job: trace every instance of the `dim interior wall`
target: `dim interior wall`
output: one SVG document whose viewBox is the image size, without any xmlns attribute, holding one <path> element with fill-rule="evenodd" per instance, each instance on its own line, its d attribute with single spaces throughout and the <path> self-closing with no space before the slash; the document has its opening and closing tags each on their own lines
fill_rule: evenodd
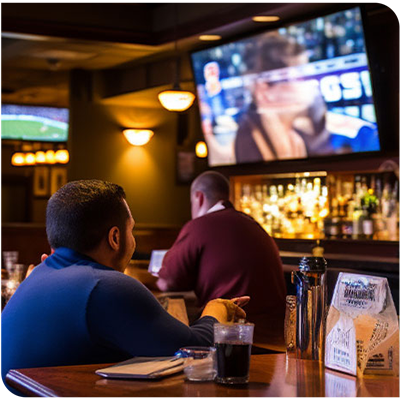
<svg viewBox="0 0 400 400">
<path fill-rule="evenodd" d="M 34 189 L 34 179 L 35 171 L 39 166 L 31 166 L 17 167 L 11 165 L 11 158 L 13 153 L 21 150 L 19 144 L 13 144 L 8 141 L 3 141 L 1 151 L 1 173 L 2 177 L 1 194 L 1 219 L 2 223 L 33 223 L 44 224 L 47 201 L 50 196 L 50 183 L 52 170 L 61 166 L 42 166 L 39 168 L 48 168 L 47 186 L 48 190 L 46 195 L 36 195 Z M 31 148 L 26 151 L 35 151 L 40 150 L 40 147 L 35 149 Z M 33 143 L 25 143 L 24 146 L 33 146 Z"/>
<path fill-rule="evenodd" d="M 177 115 L 159 108 L 150 108 L 142 109 L 132 106 L 107 105 L 71 98 L 71 121 L 69 142 L 70 160 L 68 175 L 69 180 L 96 178 L 117 183 L 124 187 L 131 210 L 136 223 L 162 226 L 167 225 L 181 225 L 190 219 L 189 185 L 177 185 L 176 180 L 176 133 Z M 131 146 L 122 134 L 121 127 L 138 127 L 154 129 L 154 136 L 147 145 L 140 147 Z"/>
<path fill-rule="evenodd" d="M 30 222 L 31 220 L 33 198 L 32 197 L 32 168 L 26 167 L 13 167 L 11 164 L 11 156 L 18 149 L 6 141 L 2 141 L 1 152 L 1 170 L 2 174 L 1 191 L 1 215 L 2 223 L 7 222 Z"/>
</svg>

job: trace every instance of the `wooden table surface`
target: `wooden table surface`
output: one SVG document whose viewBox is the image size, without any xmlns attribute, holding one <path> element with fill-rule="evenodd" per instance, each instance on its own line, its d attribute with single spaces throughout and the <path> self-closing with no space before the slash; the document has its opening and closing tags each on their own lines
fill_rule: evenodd
<svg viewBox="0 0 400 400">
<path fill-rule="evenodd" d="M 233 386 L 225 386 L 210 382 L 204 382 L 198 383 L 186 381 L 182 373 L 158 381 L 106 379 L 96 375 L 94 371 L 107 365 L 98 365 L 74 366 L 11 370 L 7 376 L 7 383 L 28 396 L 93 397 L 250 397 L 354 397 L 358 396 L 371 397 L 399 397 L 399 377 L 377 376 L 366 376 L 362 378 L 358 378 L 326 369 L 318 362 L 291 359 L 287 359 L 285 354 L 274 354 L 251 355 L 250 381 L 247 385 Z"/>
</svg>

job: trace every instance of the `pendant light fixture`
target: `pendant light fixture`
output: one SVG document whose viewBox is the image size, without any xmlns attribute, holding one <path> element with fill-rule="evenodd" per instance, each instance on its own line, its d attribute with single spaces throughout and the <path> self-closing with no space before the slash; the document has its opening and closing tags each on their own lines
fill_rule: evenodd
<svg viewBox="0 0 400 400">
<path fill-rule="evenodd" d="M 162 106 L 169 111 L 174 111 L 181 112 L 186 110 L 190 108 L 194 101 L 195 95 L 191 92 L 182 90 L 179 83 L 175 83 L 172 90 L 166 90 L 162 92 L 158 95 L 159 100 Z"/>
<path fill-rule="evenodd" d="M 128 142 L 132 145 L 137 146 L 142 146 L 148 143 L 154 134 L 153 130 L 147 129 L 135 129 L 131 128 L 129 129 L 125 129 L 124 128 L 123 133 Z"/>
<path fill-rule="evenodd" d="M 176 59 L 175 66 L 175 78 L 173 88 L 168 90 L 163 91 L 159 93 L 158 98 L 162 106 L 166 109 L 170 111 L 174 111 L 179 112 L 187 110 L 193 103 L 195 99 L 195 95 L 191 92 L 187 91 L 181 89 L 179 82 L 179 69 L 180 65 L 179 61 L 179 57 L 177 49 L 178 40 L 177 35 L 177 4 L 175 4 L 175 15 L 174 34 L 175 38 L 174 45 L 174 51 Z"/>
</svg>

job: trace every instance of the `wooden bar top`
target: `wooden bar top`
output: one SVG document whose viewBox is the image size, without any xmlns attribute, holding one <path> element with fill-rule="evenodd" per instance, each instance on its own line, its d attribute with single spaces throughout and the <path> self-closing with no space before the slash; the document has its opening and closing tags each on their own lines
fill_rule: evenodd
<svg viewBox="0 0 400 400">
<path fill-rule="evenodd" d="M 250 381 L 247 385 L 233 386 L 226 386 L 217 384 L 213 382 L 202 382 L 198 383 L 186 381 L 183 373 L 178 374 L 158 381 L 105 379 L 95 374 L 96 370 L 109 364 L 54 367 L 12 370 L 8 373 L 6 380 L 8 384 L 22 393 L 29 396 L 60 397 L 325 397 L 399 397 L 399 377 L 379 376 L 366 376 L 362 378 L 358 378 L 326 369 L 319 362 L 291 359 L 287 359 L 285 353 L 273 354 L 251 355 Z"/>
</svg>

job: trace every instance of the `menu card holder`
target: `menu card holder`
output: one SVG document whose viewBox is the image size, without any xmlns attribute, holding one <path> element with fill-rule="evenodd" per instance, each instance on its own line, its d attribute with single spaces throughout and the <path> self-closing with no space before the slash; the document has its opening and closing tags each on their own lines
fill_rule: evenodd
<svg viewBox="0 0 400 400">
<path fill-rule="evenodd" d="M 354 274 L 340 273 L 335 288 L 327 319 L 326 330 L 325 367 L 359 376 L 367 374 L 399 375 L 399 322 L 388 283 L 386 278 Z"/>
</svg>

